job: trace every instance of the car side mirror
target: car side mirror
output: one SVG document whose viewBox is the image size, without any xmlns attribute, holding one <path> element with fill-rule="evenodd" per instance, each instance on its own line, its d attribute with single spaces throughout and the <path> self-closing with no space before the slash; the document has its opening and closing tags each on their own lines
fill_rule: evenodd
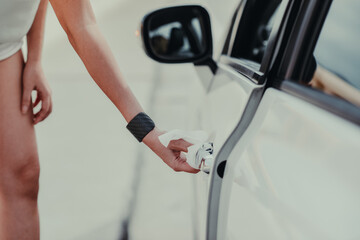
<svg viewBox="0 0 360 240">
<path fill-rule="evenodd" d="M 153 12 L 145 16 L 142 22 L 142 38 L 146 54 L 151 58 L 159 62 L 168 63 L 186 63 L 191 62 L 196 63 L 205 61 L 208 59 L 212 59 L 212 39 L 210 19 L 208 13 L 203 7 L 195 5 L 191 5 L 187 6 L 179 6 L 161 9 Z"/>
</svg>

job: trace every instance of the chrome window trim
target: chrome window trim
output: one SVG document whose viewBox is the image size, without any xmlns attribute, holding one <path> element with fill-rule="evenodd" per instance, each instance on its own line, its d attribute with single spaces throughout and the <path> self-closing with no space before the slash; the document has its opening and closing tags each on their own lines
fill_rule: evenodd
<svg viewBox="0 0 360 240">
<path fill-rule="evenodd" d="M 239 5 L 236 11 L 236 16 L 233 25 L 231 30 L 230 28 L 231 33 L 230 37 L 229 46 L 227 50 L 227 55 L 230 56 L 231 56 L 232 51 L 237 33 L 237 32 L 240 22 L 242 16 L 246 5 L 247 4 L 247 0 L 242 0 Z"/>
<path fill-rule="evenodd" d="M 260 85 L 264 83 L 264 77 L 265 75 L 259 71 L 254 70 L 245 60 L 240 59 L 231 57 L 226 55 L 222 55 L 219 60 L 219 63 L 223 64 L 232 68 L 232 69 L 248 78 L 251 81 L 256 84 Z"/>
</svg>

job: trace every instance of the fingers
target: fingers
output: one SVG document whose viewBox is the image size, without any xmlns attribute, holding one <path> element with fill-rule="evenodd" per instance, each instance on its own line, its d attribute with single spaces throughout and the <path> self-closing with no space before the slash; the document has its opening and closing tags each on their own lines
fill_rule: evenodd
<svg viewBox="0 0 360 240">
<path fill-rule="evenodd" d="M 159 141 L 158 137 L 163 134 L 157 127 L 151 133 L 152 138 L 148 138 L 145 142 L 146 145 L 163 160 L 165 164 L 166 164 L 175 171 L 179 172 L 198 173 L 200 171 L 191 167 L 186 161 L 186 159 L 182 153 L 183 152 L 187 152 L 187 148 L 192 145 L 192 144 L 182 139 L 170 141 L 168 147 L 166 147 Z"/>
<path fill-rule="evenodd" d="M 182 139 L 177 139 L 179 140 L 171 140 L 169 143 L 168 147 L 170 150 L 177 151 L 188 152 L 188 146 L 189 148 L 192 144 Z"/>
<path fill-rule="evenodd" d="M 180 151 L 175 151 L 168 148 L 162 147 L 164 148 L 154 149 L 152 150 L 171 168 L 175 171 L 178 172 L 196 173 L 200 171 L 199 170 L 192 168 L 186 161 L 186 159 L 183 154 L 182 155 Z"/>
<path fill-rule="evenodd" d="M 180 171 L 186 172 L 188 173 L 192 173 L 194 174 L 199 172 L 200 171 L 199 169 L 195 169 L 191 167 L 191 166 L 186 163 L 182 164 L 180 167 Z"/>
<path fill-rule="evenodd" d="M 28 84 L 24 84 L 23 87 L 22 101 L 21 106 L 21 110 L 24 115 L 29 109 L 31 102 L 31 93 L 33 89 L 33 86 Z"/>
<path fill-rule="evenodd" d="M 35 101 L 33 105 L 34 108 L 40 103 L 41 99 L 39 94 L 38 93 Z"/>
<path fill-rule="evenodd" d="M 34 124 L 36 124 L 42 121 L 47 118 L 52 111 L 52 104 L 51 95 L 49 91 L 45 90 L 41 91 L 38 91 L 38 96 L 34 104 L 36 106 L 41 100 L 41 110 L 37 113 L 35 114 L 34 119 Z"/>
<path fill-rule="evenodd" d="M 196 173 L 197 173 L 201 170 L 198 169 L 195 169 L 189 165 L 186 161 L 186 157 L 182 154 L 178 154 L 172 163 L 172 167 L 174 171 L 179 172 Z"/>
<path fill-rule="evenodd" d="M 171 167 L 174 171 L 179 172 L 196 173 L 200 172 L 198 171 L 200 170 L 192 168 L 186 161 L 186 158 L 183 158 L 180 152 L 188 152 L 188 147 L 194 145 L 182 139 L 177 139 L 179 140 L 171 140 L 168 146 L 168 149 L 172 150 L 175 157 Z"/>
<path fill-rule="evenodd" d="M 173 168 L 174 171 L 179 172 L 196 173 L 197 173 L 201 170 L 198 169 L 195 169 L 189 165 L 186 161 L 180 160 L 179 162 L 178 160 Z"/>
</svg>

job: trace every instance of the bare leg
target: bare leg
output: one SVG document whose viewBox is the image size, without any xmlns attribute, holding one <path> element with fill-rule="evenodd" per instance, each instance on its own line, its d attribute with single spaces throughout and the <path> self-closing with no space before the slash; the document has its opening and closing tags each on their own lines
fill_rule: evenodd
<svg viewBox="0 0 360 240">
<path fill-rule="evenodd" d="M 32 122 L 32 114 L 30 111 L 25 115 L 21 113 L 22 73 L 24 65 L 21 52 L 20 51 L 11 57 L 0 62 L 0 239 L 5 240 L 35 240 L 39 239 L 39 221 L 37 203 L 39 172 L 39 165 L 36 141 L 34 128 Z"/>
</svg>

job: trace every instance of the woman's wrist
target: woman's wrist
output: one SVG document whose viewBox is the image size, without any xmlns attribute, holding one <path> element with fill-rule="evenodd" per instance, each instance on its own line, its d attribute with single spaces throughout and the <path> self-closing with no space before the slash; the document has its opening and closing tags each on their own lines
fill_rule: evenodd
<svg viewBox="0 0 360 240">
<path fill-rule="evenodd" d="M 156 127 L 152 130 L 144 137 L 143 142 L 145 144 L 151 149 L 154 149 L 155 147 L 159 142 L 159 141 L 158 137 L 164 133 L 164 132 L 160 130 Z"/>
<path fill-rule="evenodd" d="M 33 58 L 28 58 L 25 64 L 25 66 L 38 67 L 42 67 L 41 59 Z"/>
<path fill-rule="evenodd" d="M 146 135 L 155 128 L 155 124 L 151 118 L 145 113 L 144 112 L 140 112 L 128 122 L 127 128 L 139 142 L 142 142 Z"/>
</svg>

